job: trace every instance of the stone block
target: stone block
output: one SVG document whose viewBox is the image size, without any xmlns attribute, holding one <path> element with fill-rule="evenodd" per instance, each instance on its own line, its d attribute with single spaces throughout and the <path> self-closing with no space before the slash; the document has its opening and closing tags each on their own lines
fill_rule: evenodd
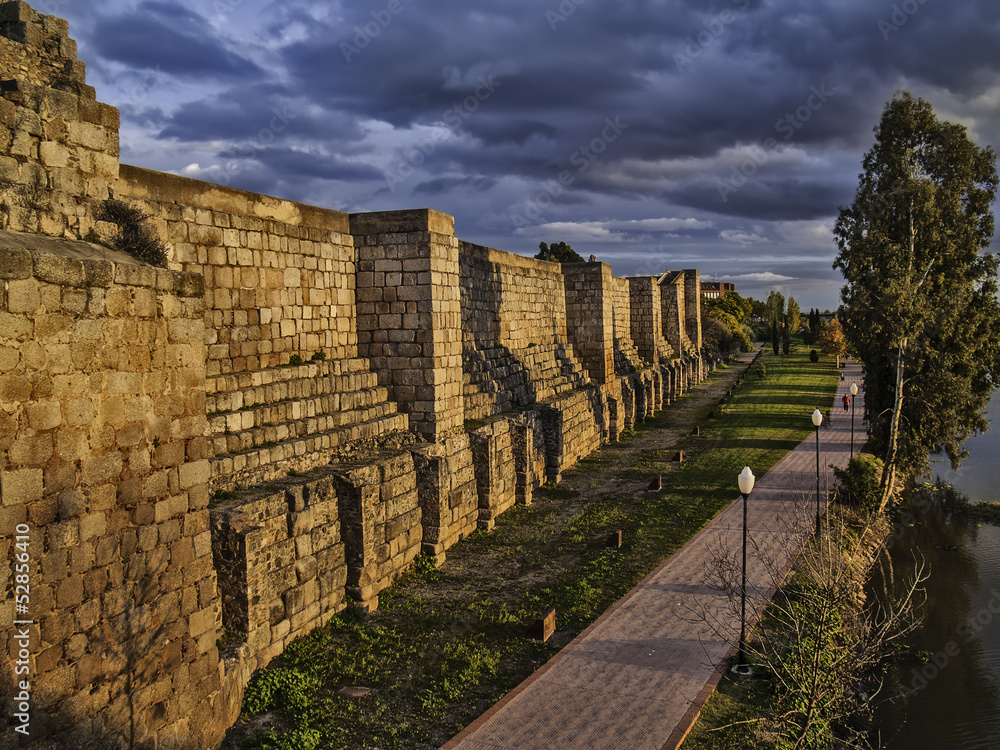
<svg viewBox="0 0 1000 750">
<path fill-rule="evenodd" d="M 33 325 L 32 321 L 23 315 L 17 315 L 0 311 L 0 339 L 5 339 L 24 342 L 33 336 Z"/>
<path fill-rule="evenodd" d="M 209 460 L 204 460 L 195 462 L 182 464 L 179 468 L 179 481 L 181 490 L 186 490 L 194 486 L 201 484 L 207 484 L 211 477 L 211 468 Z"/>
<path fill-rule="evenodd" d="M 42 469 L 23 469 L 0 472 L 0 504 L 7 506 L 29 503 L 37 500 L 42 497 L 44 490 L 43 480 L 44 476 Z"/>
<path fill-rule="evenodd" d="M 98 259 L 83 259 L 81 262 L 84 268 L 86 279 L 86 286 L 91 288 L 96 287 L 108 288 L 113 283 L 115 270 L 113 263 Z"/>
<path fill-rule="evenodd" d="M 8 282 L 7 303 L 7 309 L 12 313 L 21 313 L 34 314 L 40 305 L 40 297 L 37 283 L 32 279 L 26 278 L 24 279 L 13 279 Z"/>
<path fill-rule="evenodd" d="M 39 144 L 39 154 L 41 162 L 48 168 L 64 168 L 69 166 L 69 150 L 62 144 L 51 141 L 44 141 Z"/>
<path fill-rule="evenodd" d="M 15 248 L 0 248 L 0 279 L 16 279 L 21 280 L 30 278 L 33 271 L 33 265 L 30 253 L 26 250 Z"/>
<path fill-rule="evenodd" d="M 214 608 L 209 607 L 193 613 L 189 616 L 189 633 L 192 638 L 197 638 L 206 633 L 214 630 L 216 623 L 216 618 Z"/>
<path fill-rule="evenodd" d="M 28 401 L 31 396 L 31 384 L 22 374 L 10 374 L 8 375 L 0 376 L 0 402 L 4 402 L 17 404 Z"/>
</svg>

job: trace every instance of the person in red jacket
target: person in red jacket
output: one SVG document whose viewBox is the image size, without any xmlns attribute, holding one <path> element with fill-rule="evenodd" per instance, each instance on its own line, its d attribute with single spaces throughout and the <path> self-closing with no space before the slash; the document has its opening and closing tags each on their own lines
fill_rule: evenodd
<svg viewBox="0 0 1000 750">
<path fill-rule="evenodd" d="M 849 394 L 845 394 L 842 399 L 844 410 L 846 412 L 848 411 L 851 403 L 851 398 Z"/>
</svg>

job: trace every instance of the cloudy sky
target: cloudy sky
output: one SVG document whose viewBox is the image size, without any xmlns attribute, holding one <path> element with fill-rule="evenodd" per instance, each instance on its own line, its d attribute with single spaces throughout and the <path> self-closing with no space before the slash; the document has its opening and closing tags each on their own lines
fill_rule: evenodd
<svg viewBox="0 0 1000 750">
<path fill-rule="evenodd" d="M 35 9 L 68 18 L 99 99 L 122 109 L 122 162 L 351 212 L 427 207 L 455 215 L 460 238 L 530 255 L 541 241 L 567 241 L 585 256 L 595 254 L 621 275 L 657 273 L 667 268 L 701 268 L 703 278 L 734 281 L 743 293 L 761 297 L 774 287 L 795 296 L 803 307 L 835 308 L 840 285 L 831 230 L 839 206 L 851 203 L 862 158 L 886 101 L 901 87 L 927 99 L 944 119 L 962 122 L 981 145 L 1000 145 L 1000 3 L 991 0 L 330 0 L 33 0 Z"/>
</svg>

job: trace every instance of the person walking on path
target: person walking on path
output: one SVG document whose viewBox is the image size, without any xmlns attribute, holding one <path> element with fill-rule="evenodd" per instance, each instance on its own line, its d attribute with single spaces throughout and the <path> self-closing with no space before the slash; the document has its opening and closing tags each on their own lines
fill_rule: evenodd
<svg viewBox="0 0 1000 750">
<path fill-rule="evenodd" d="M 850 395 L 845 393 L 842 399 L 843 406 L 846 413 L 849 409 L 851 403 L 851 399 Z"/>
</svg>

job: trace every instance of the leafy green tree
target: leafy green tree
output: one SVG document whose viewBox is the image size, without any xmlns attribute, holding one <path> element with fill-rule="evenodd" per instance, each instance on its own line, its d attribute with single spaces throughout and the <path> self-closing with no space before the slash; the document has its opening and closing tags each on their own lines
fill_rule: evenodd
<svg viewBox="0 0 1000 750">
<path fill-rule="evenodd" d="M 728 292 L 725 296 L 718 298 L 702 298 L 702 310 L 707 311 L 711 314 L 718 312 L 731 314 L 742 326 L 749 322 L 753 309 L 752 299 L 742 297 L 737 292 Z"/>
<path fill-rule="evenodd" d="M 767 315 L 768 322 L 780 321 L 785 311 L 785 300 L 783 295 L 779 292 L 771 291 L 768 296 L 766 303 Z"/>
<path fill-rule="evenodd" d="M 767 306 L 766 302 L 750 297 L 745 299 L 750 303 L 751 309 L 751 318 L 767 322 Z"/>
<path fill-rule="evenodd" d="M 753 352 L 753 345 L 745 326 L 733 315 L 718 308 L 706 310 L 704 303 L 702 312 L 703 320 L 703 327 L 707 326 L 709 321 L 720 324 L 725 330 L 726 336 L 721 336 L 717 331 L 712 334 L 711 341 L 707 329 L 703 333 L 704 344 L 722 355 L 728 355 L 735 349 L 745 352 Z M 703 302 L 714 301 L 716 300 L 703 300 Z"/>
<path fill-rule="evenodd" d="M 818 337 L 818 342 L 823 352 L 829 356 L 834 356 L 836 358 L 838 369 L 840 365 L 840 359 L 847 354 L 847 341 L 841 324 L 838 319 L 834 318 L 831 322 L 822 328 Z"/>
<path fill-rule="evenodd" d="M 564 263 L 584 262 L 584 258 L 577 253 L 571 246 L 564 242 L 553 243 L 551 246 L 542 241 L 539 246 L 539 252 L 534 256 L 536 259 L 553 262 Z"/>
<path fill-rule="evenodd" d="M 703 298 L 701 306 L 703 319 L 711 318 L 723 324 L 729 333 L 729 345 L 730 349 L 738 347 L 742 352 L 750 352 L 754 350 L 751 338 L 752 333 L 749 329 L 749 322 L 752 309 L 751 301 L 734 292 L 729 292 L 722 298 Z M 729 350 L 720 348 L 720 353 L 727 354 Z"/>
<path fill-rule="evenodd" d="M 988 428 L 983 413 L 1000 373 L 1000 305 L 997 298 L 997 257 L 986 252 L 995 228 L 991 207 L 998 185 L 994 151 L 975 145 L 961 125 L 939 121 L 929 103 L 902 91 L 887 103 L 876 131 L 876 143 L 865 156 L 854 203 L 841 211 L 834 231 L 840 251 L 834 264 L 848 281 L 841 294 L 846 307 L 841 315 L 849 345 L 865 363 L 865 408 L 875 452 L 885 460 L 880 483 L 880 508 L 890 500 L 898 475 L 925 469 L 929 452 L 943 447 L 956 467 L 966 455 L 962 445 L 969 436 Z"/>
<path fill-rule="evenodd" d="M 789 297 L 787 303 L 787 307 L 785 316 L 786 320 L 786 324 L 789 336 L 797 334 L 802 324 L 800 307 L 793 297 Z"/>
</svg>

